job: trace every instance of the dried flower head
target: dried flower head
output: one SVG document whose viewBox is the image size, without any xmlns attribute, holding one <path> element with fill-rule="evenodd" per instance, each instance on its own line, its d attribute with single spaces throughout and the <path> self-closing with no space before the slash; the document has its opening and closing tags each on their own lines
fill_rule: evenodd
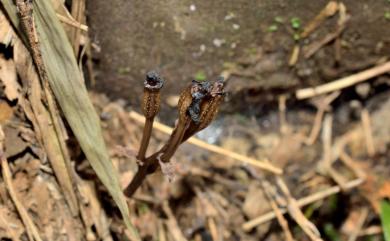
<svg viewBox="0 0 390 241">
<path fill-rule="evenodd" d="M 164 81 L 163 80 L 155 71 L 151 71 L 147 73 L 146 78 L 144 82 L 144 95 L 142 104 L 143 113 L 146 118 L 152 118 L 158 113 L 160 106 L 160 90 L 163 86 Z"/>
<path fill-rule="evenodd" d="M 197 122 L 195 121 L 191 123 L 183 137 L 182 141 L 184 141 L 191 137 L 191 136 L 207 127 L 215 117 L 217 115 L 218 111 L 220 105 L 223 100 L 225 92 L 224 91 L 224 80 L 222 76 L 218 80 L 208 87 L 208 93 L 203 99 L 202 103 L 200 105 L 199 117 Z"/>
<path fill-rule="evenodd" d="M 203 99 L 209 94 L 210 90 L 210 84 L 208 81 L 198 82 L 194 80 L 191 89 L 192 102 L 191 103 L 187 110 L 187 112 L 191 118 L 194 123 L 199 124 L 200 118 L 201 106 L 200 108 Z"/>
</svg>

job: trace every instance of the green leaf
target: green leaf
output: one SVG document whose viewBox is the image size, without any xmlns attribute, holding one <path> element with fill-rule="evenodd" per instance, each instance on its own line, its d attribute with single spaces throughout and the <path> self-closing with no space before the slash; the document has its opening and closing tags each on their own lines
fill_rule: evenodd
<svg viewBox="0 0 390 241">
<path fill-rule="evenodd" d="M 293 29 L 299 29 L 301 26 L 301 20 L 299 18 L 295 17 L 293 17 L 292 19 L 291 17 L 290 23 L 291 21 L 291 25 Z"/>
<path fill-rule="evenodd" d="M 69 124 L 88 160 L 101 181 L 106 187 L 121 211 L 125 224 L 132 233 L 135 240 L 140 240 L 139 236 L 136 230 L 130 222 L 129 211 L 126 201 L 121 189 L 117 173 L 109 157 L 103 138 L 100 125 L 100 121 L 89 98 L 84 82 L 83 77 L 79 69 L 71 46 L 67 36 L 52 6 L 52 1 L 44 0 L 34 0 L 34 16 L 36 27 L 38 33 L 43 60 L 48 74 L 50 86 Z M 23 31 L 20 29 L 19 20 L 16 7 L 12 0 L 0 0 L 16 29 L 23 35 Z"/>
<path fill-rule="evenodd" d="M 390 11 L 386 11 L 384 14 L 384 18 L 387 20 L 390 20 Z"/>
<path fill-rule="evenodd" d="M 330 239 L 328 240 L 335 241 L 339 241 L 341 240 L 340 236 L 337 231 L 334 227 L 332 223 L 326 223 L 324 226 L 324 231 L 325 235 Z"/>
<path fill-rule="evenodd" d="M 390 202 L 385 200 L 381 201 L 381 207 L 380 214 L 383 230 L 384 236 L 386 241 L 390 241 Z"/>
</svg>

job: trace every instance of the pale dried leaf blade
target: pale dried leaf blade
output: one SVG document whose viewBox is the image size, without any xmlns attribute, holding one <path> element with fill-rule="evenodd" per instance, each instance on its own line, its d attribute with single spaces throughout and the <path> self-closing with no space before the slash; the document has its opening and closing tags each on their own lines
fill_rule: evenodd
<svg viewBox="0 0 390 241">
<path fill-rule="evenodd" d="M 102 136 L 99 119 L 93 107 L 83 82 L 83 78 L 79 70 L 71 47 L 68 39 L 54 11 L 50 1 L 38 0 L 34 2 L 34 16 L 41 45 L 42 56 L 48 73 L 50 85 L 67 120 L 92 166 L 102 182 L 108 189 L 119 208 L 122 214 L 127 227 L 134 233 L 135 239 L 139 239 L 136 231 L 130 221 L 128 206 L 119 184 L 118 176 L 110 159 Z M 11 0 L 1 0 L 3 5 L 12 21 L 15 26 L 19 26 L 19 22 L 15 6 Z"/>
<path fill-rule="evenodd" d="M 13 101 L 19 97 L 20 85 L 18 84 L 15 66 L 14 62 L 11 60 L 7 60 L 1 57 L 0 60 L 0 81 L 4 83 L 5 88 L 4 92 L 8 100 Z"/>
</svg>

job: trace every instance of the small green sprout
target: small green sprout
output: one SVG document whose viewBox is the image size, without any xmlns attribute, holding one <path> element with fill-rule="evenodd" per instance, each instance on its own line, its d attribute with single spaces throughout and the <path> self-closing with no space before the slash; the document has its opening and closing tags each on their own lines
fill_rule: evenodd
<svg viewBox="0 0 390 241">
<path fill-rule="evenodd" d="M 384 14 L 384 18 L 387 20 L 390 20 L 390 11 L 386 11 Z"/>
<path fill-rule="evenodd" d="M 291 18 L 290 22 L 293 29 L 299 29 L 301 26 L 301 20 L 299 18 L 295 17 L 294 17 L 292 18 Z"/>
</svg>

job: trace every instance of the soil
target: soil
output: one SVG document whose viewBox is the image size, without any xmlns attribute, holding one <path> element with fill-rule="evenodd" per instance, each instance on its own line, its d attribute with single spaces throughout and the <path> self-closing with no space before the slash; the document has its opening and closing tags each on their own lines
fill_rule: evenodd
<svg viewBox="0 0 390 241">
<path fill-rule="evenodd" d="M 299 18 L 301 22 L 300 30 L 329 2 L 324 0 L 314 1 L 263 0 L 249 1 L 226 1 L 220 0 L 180 1 L 176 0 L 164 1 L 151 0 L 145 1 L 96 0 L 87 2 L 88 23 L 91 28 L 90 35 L 95 47 L 97 83 L 96 88 L 114 99 L 122 98 L 137 107 L 141 98 L 143 78 L 148 70 L 157 69 L 167 81 L 163 92 L 167 96 L 176 96 L 187 83 L 198 76 L 214 79 L 225 70 L 236 70 L 228 80 L 228 89 L 230 93 L 230 103 L 224 110 L 250 110 L 274 101 L 277 93 L 292 93 L 295 89 L 307 86 L 316 85 L 344 76 L 371 66 L 390 53 L 390 21 L 383 16 L 390 8 L 390 3 L 385 0 L 356 1 L 352 0 L 342 1 L 351 17 L 342 36 L 342 58 L 336 62 L 333 42 L 322 48 L 312 57 L 306 60 L 301 56 L 295 66 L 289 68 L 288 63 L 295 41 L 293 37 L 294 31 L 289 20 Z M 319 27 L 313 34 L 299 42 L 302 47 L 320 40 L 325 34 L 335 31 L 338 15 L 336 14 Z M 269 28 L 276 26 L 278 30 L 270 32 Z"/>
</svg>

